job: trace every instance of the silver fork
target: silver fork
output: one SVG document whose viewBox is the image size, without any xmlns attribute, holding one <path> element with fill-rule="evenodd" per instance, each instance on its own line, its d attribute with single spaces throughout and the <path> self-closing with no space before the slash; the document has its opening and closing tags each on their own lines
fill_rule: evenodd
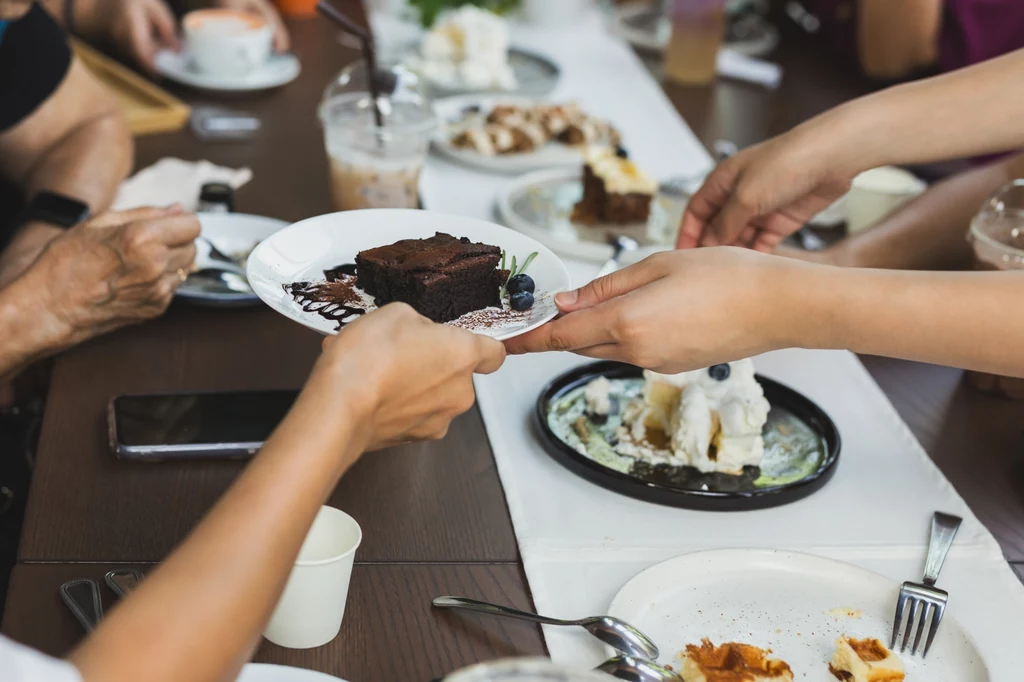
<svg viewBox="0 0 1024 682">
<path fill-rule="evenodd" d="M 923 579 L 921 583 L 906 581 L 901 587 L 896 608 L 890 648 L 894 650 L 903 624 L 904 611 L 910 610 L 899 652 L 905 651 L 913 634 L 914 640 L 911 655 L 916 655 L 931 611 L 931 618 L 922 658 L 927 656 L 941 622 L 948 599 L 948 592 L 934 587 L 940 571 L 962 521 L 960 517 L 936 511 L 933 517 Z"/>
</svg>

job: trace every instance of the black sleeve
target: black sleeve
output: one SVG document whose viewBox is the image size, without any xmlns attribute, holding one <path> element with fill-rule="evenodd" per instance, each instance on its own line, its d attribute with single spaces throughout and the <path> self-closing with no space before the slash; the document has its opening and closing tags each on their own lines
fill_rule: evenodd
<svg viewBox="0 0 1024 682">
<path fill-rule="evenodd" d="M 0 131 L 10 128 L 30 115 L 57 90 L 69 69 L 71 61 L 71 51 L 62 29 L 38 3 L 34 3 L 23 17 L 7 25 L 0 40 Z"/>
</svg>

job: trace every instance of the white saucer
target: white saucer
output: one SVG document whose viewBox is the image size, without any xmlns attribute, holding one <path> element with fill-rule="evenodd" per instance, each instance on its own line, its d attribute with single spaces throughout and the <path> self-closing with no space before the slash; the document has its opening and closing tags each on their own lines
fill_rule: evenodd
<svg viewBox="0 0 1024 682">
<path fill-rule="evenodd" d="M 197 72 L 192 66 L 187 55 L 164 49 L 158 52 L 155 58 L 156 69 L 163 76 L 178 83 L 205 90 L 238 92 L 255 91 L 279 87 L 292 81 L 299 76 L 301 68 L 298 58 L 292 53 L 272 55 L 266 63 L 243 76 L 216 76 Z"/>
<path fill-rule="evenodd" d="M 323 673 L 311 670 L 286 666 L 265 664 L 250 664 L 244 666 L 241 673 L 235 682 L 346 682 L 339 678 Z"/>
<path fill-rule="evenodd" d="M 476 219 L 415 209 L 371 209 L 333 213 L 307 219 L 290 226 L 264 240 L 250 255 L 247 265 L 247 279 L 257 295 L 274 310 L 322 334 L 337 334 L 339 322 L 303 308 L 284 287 L 292 283 L 324 281 L 326 270 L 353 263 L 358 252 L 404 240 L 431 237 L 440 232 L 499 247 L 507 253 L 509 262 L 514 255 L 520 263 L 534 251 L 538 254 L 527 271 L 536 284 L 535 303 L 525 316 L 495 324 L 481 323 L 466 329 L 501 340 L 508 339 L 535 328 L 554 318 L 558 312 L 553 300 L 553 295 L 571 288 L 569 273 L 559 258 L 546 247 L 527 236 L 504 227 Z"/>
<path fill-rule="evenodd" d="M 740 642 L 767 649 L 791 666 L 795 679 L 824 682 L 833 679 L 828 670 L 837 637 L 878 638 L 888 645 L 899 585 L 889 579 L 856 566 L 826 558 L 789 551 L 738 549 L 706 551 L 679 556 L 649 568 L 628 581 L 614 598 L 608 614 L 626 620 L 660 645 L 662 664 L 679 665 L 676 655 L 689 644 L 699 645 L 703 637 L 715 643 Z M 989 682 L 991 676 L 972 638 L 955 619 L 950 609 L 946 614 L 927 659 L 899 653 L 909 680 L 936 682 Z"/>
</svg>

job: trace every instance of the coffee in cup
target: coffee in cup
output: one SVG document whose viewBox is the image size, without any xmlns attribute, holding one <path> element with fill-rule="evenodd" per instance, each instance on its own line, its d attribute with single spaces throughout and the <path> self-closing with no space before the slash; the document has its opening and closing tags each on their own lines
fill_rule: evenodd
<svg viewBox="0 0 1024 682">
<path fill-rule="evenodd" d="M 225 9 L 204 9 L 187 13 L 182 21 L 184 36 L 185 50 L 191 64 L 198 72 L 214 76 L 243 76 L 262 65 L 269 59 L 272 49 L 273 27 L 262 18 L 248 13 Z"/>
</svg>

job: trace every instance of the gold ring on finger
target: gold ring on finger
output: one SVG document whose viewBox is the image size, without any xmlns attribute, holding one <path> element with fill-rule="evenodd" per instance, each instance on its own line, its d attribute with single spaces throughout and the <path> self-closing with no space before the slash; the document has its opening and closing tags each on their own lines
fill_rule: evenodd
<svg viewBox="0 0 1024 682">
<path fill-rule="evenodd" d="M 188 277 L 188 274 L 184 268 L 178 268 L 177 273 L 181 282 L 185 282 Z"/>
</svg>

